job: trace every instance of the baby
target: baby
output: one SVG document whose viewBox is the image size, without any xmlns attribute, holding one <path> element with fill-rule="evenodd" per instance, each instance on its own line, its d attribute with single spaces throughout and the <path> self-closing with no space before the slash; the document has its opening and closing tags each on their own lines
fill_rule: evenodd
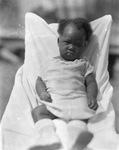
<svg viewBox="0 0 119 150">
<path fill-rule="evenodd" d="M 49 129 L 47 128 L 47 133 L 52 135 L 51 141 L 47 144 L 56 143 L 60 141 L 54 133 L 54 126 L 52 120 L 57 118 L 61 118 L 69 123 L 69 128 L 71 124 L 71 130 L 68 131 L 73 133 L 70 134 L 78 137 L 82 131 L 86 131 L 86 124 L 89 118 L 95 115 L 95 110 L 98 108 L 97 97 L 98 90 L 94 72 L 94 67 L 90 63 L 88 59 L 84 55 L 87 47 L 92 35 L 92 30 L 90 24 L 85 19 L 81 18 L 77 18 L 75 19 L 67 19 L 60 20 L 58 30 L 59 35 L 58 42 L 60 56 L 48 59 L 46 64 L 43 70 L 42 76 L 37 78 L 36 85 L 36 90 L 41 100 L 39 106 L 35 108 L 32 112 L 33 118 L 35 122 L 41 120 L 45 127 L 49 125 L 51 128 Z M 77 130 L 77 128 L 82 128 L 81 130 Z M 40 126 L 41 122 L 36 125 Z M 38 127 L 40 131 L 42 127 Z M 46 128 L 44 128 L 44 132 L 45 130 Z"/>
</svg>

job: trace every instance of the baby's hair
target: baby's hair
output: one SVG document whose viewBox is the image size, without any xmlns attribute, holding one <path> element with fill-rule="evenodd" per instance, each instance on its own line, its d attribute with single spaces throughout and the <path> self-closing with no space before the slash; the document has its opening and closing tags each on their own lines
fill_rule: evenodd
<svg viewBox="0 0 119 150">
<path fill-rule="evenodd" d="M 73 24 L 72 23 L 76 25 L 77 29 L 81 30 L 79 29 L 83 28 L 85 30 L 86 34 L 86 41 L 89 41 L 93 31 L 92 30 L 92 29 L 89 22 L 85 19 L 83 18 L 76 18 L 74 19 L 60 19 L 59 22 L 58 30 L 57 30 L 60 36 L 61 34 L 62 36 L 65 27 L 69 24 Z"/>
</svg>

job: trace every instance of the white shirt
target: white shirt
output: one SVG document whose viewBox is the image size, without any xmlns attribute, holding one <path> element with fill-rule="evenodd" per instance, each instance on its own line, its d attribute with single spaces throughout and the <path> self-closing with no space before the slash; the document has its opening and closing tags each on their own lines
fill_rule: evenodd
<svg viewBox="0 0 119 150">
<path fill-rule="evenodd" d="M 42 78 L 46 84 L 48 92 L 50 93 L 53 101 L 47 108 L 55 115 L 62 118 L 69 120 L 70 119 L 86 119 L 92 117 L 95 113 L 95 111 L 90 109 L 89 108 L 87 104 L 87 96 L 84 81 L 85 83 L 85 78 L 86 76 L 94 71 L 94 67 L 87 61 L 84 59 L 77 59 L 73 61 L 66 61 L 62 59 L 59 57 L 54 57 L 56 58 L 51 58 L 45 66 L 44 69 L 42 76 Z M 47 101 L 46 104 L 47 106 Z"/>
</svg>

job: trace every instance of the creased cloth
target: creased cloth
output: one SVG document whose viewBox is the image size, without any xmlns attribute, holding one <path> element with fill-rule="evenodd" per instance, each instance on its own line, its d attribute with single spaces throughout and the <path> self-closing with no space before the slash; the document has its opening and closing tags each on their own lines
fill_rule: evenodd
<svg viewBox="0 0 119 150">
<path fill-rule="evenodd" d="M 50 103 L 50 105 L 55 104 L 56 107 L 52 108 L 46 103 L 45 103 L 47 108 L 48 105 L 48 110 L 56 116 L 58 116 L 58 117 L 66 120 L 79 119 L 86 119 L 91 117 L 95 115 L 95 111 L 91 109 L 89 109 L 87 101 L 87 95 L 85 85 L 85 75 L 86 77 L 89 73 L 93 72 L 94 68 L 89 62 L 82 58 L 83 59 L 77 59 L 74 61 L 65 61 L 59 56 L 60 57 L 46 58 L 47 60 L 45 64 L 44 64 L 42 76 L 41 76 L 46 85 L 47 89 L 50 94 L 52 98 L 52 103 Z"/>
<path fill-rule="evenodd" d="M 25 20 L 26 25 L 25 29 L 25 60 L 23 65 L 18 71 L 15 78 L 15 83 L 7 106 L 1 122 L 2 138 L 2 150 L 27 150 L 36 143 L 34 142 L 38 139 L 38 134 L 35 129 L 33 120 L 31 114 L 31 110 L 38 105 L 37 95 L 35 88 L 35 83 L 38 75 L 42 73 L 43 66 L 45 62 L 45 56 L 51 57 L 55 57 L 59 55 L 57 43 L 57 36 L 58 38 L 57 29 L 57 25 L 56 23 L 48 25 L 43 19 L 36 15 L 32 13 L 27 13 Z M 93 139 L 88 146 L 92 150 L 118 150 L 119 144 L 119 135 L 117 135 L 115 131 L 114 124 L 115 116 L 113 107 L 111 101 L 113 93 L 113 89 L 109 82 L 109 77 L 107 69 L 108 63 L 109 38 L 112 20 L 110 14 L 105 16 L 91 22 L 91 25 L 94 31 L 93 37 L 88 47 L 85 55 L 90 58 L 90 60 L 95 69 L 96 74 L 96 78 L 98 85 L 100 93 L 98 97 L 100 104 L 101 105 L 97 111 L 96 115 L 90 119 L 88 124 L 88 128 L 94 135 Z M 58 135 L 61 139 L 62 143 L 65 143 L 67 135 L 68 129 L 67 123 L 57 118 L 54 122 L 56 126 Z M 50 106 L 50 103 L 48 107 L 56 107 L 54 106 Z M 39 53 L 42 51 L 44 53 Z"/>
</svg>

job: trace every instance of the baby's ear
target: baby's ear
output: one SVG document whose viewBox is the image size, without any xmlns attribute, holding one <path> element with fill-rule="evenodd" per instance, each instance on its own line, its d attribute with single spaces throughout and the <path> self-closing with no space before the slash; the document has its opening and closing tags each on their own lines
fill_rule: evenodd
<svg viewBox="0 0 119 150">
<path fill-rule="evenodd" d="M 59 36 L 57 39 L 57 43 L 59 44 Z"/>
<path fill-rule="evenodd" d="M 58 48 L 59 46 L 59 38 L 58 36 L 57 40 Z"/>
<path fill-rule="evenodd" d="M 85 41 L 85 46 L 88 46 L 89 42 L 90 41 Z"/>
<path fill-rule="evenodd" d="M 89 44 L 89 41 L 87 41 L 85 42 L 86 46 Z"/>
</svg>

